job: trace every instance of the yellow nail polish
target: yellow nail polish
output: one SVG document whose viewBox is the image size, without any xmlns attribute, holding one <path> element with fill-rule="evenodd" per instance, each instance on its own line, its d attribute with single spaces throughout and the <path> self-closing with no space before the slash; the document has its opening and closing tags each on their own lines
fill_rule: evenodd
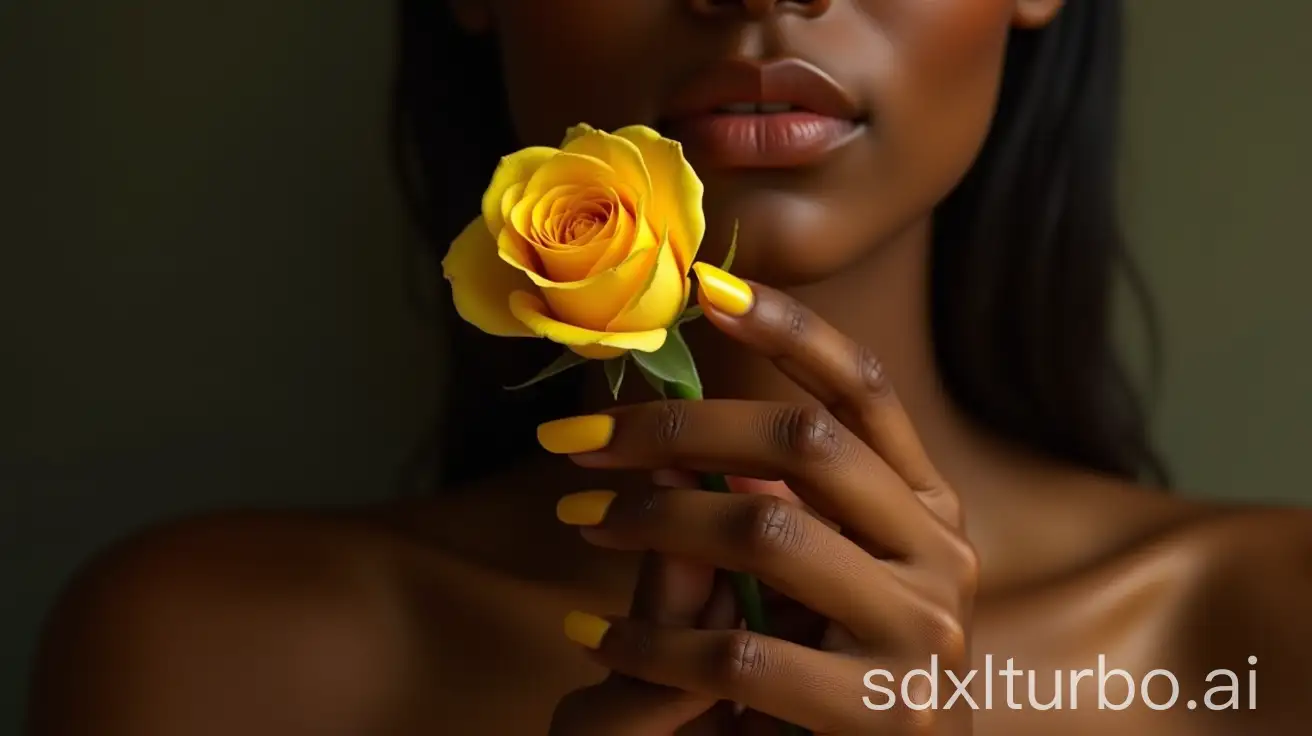
<svg viewBox="0 0 1312 736">
<path fill-rule="evenodd" d="M 541 446 L 548 451 L 555 454 L 576 454 L 596 451 L 604 448 L 609 444 L 614 427 L 614 418 L 608 415 L 591 415 L 557 420 L 539 425 L 536 435 Z"/>
<path fill-rule="evenodd" d="M 611 491 L 585 491 L 564 496 L 558 502 L 556 510 L 558 520 L 568 525 L 581 526 L 593 526 L 601 523 L 604 519 L 608 509 L 616 494 Z"/>
<path fill-rule="evenodd" d="M 598 649 L 610 626 L 609 622 L 597 616 L 579 611 L 573 611 L 566 616 L 564 622 L 564 631 L 567 638 L 575 643 L 591 649 Z"/>
<path fill-rule="evenodd" d="M 750 286 L 742 280 L 723 270 L 709 264 L 698 262 L 693 265 L 701 289 L 711 304 L 718 310 L 732 316 L 743 316 L 753 307 L 754 297 Z"/>
</svg>

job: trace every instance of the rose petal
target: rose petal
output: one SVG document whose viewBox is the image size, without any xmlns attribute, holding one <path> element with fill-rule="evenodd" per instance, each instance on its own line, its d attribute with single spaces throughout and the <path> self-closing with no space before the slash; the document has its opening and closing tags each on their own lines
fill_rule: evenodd
<svg viewBox="0 0 1312 736">
<path fill-rule="evenodd" d="M 538 283 L 543 296 L 555 315 L 564 321 L 595 330 L 607 330 L 609 323 L 617 317 L 642 290 L 649 281 L 653 270 L 658 267 L 659 243 L 644 223 L 635 223 L 636 229 L 629 256 L 615 268 L 590 276 L 582 281 L 568 284 Z M 667 325 L 643 325 L 640 329 L 648 329 Z"/>
<path fill-rule="evenodd" d="M 496 242 L 497 250 L 501 260 L 524 273 L 531 279 L 536 281 L 539 265 L 531 245 L 512 228 L 503 228 L 497 238 Z"/>
<path fill-rule="evenodd" d="M 610 236 L 610 244 L 590 271 L 590 276 L 615 267 L 629 257 L 634 245 L 633 239 L 637 230 L 637 223 L 646 219 L 642 216 L 645 205 L 636 199 L 631 188 L 621 184 L 612 189 L 617 205 L 611 221 L 615 226 Z"/>
<path fill-rule="evenodd" d="M 652 196 L 647 205 L 647 216 L 658 231 L 668 226 L 669 235 L 684 274 L 690 269 L 704 236 L 706 227 L 703 206 L 704 185 L 686 160 L 679 142 L 663 138 L 655 131 L 645 126 L 629 126 L 616 131 L 615 135 L 633 142 L 641 153 L 651 180 Z"/>
<path fill-rule="evenodd" d="M 630 140 L 585 126 L 577 126 L 566 136 L 566 142 L 562 147 L 562 151 L 590 156 L 605 162 L 613 168 L 619 180 L 633 188 L 638 199 L 646 199 L 652 191 L 652 181 L 639 148 Z"/>
<path fill-rule="evenodd" d="M 554 247 L 562 244 L 556 241 L 557 235 L 546 225 L 551 213 L 558 210 L 565 211 L 574 208 L 573 202 L 581 187 L 573 185 L 555 187 L 545 193 L 531 208 L 526 214 L 528 230 L 522 228 L 520 223 L 517 219 L 513 222 L 517 230 L 523 232 L 531 232 L 530 242 L 536 247 Z"/>
<path fill-rule="evenodd" d="M 601 346 L 625 350 L 638 350 L 652 353 L 663 345 L 667 335 L 666 329 L 624 333 L 611 333 L 586 329 L 560 321 L 550 315 L 546 304 L 533 294 L 523 291 L 516 291 L 510 295 L 509 303 L 512 314 L 537 335 L 568 346 Z"/>
<path fill-rule="evenodd" d="M 562 150 L 579 137 L 588 133 L 597 131 L 596 129 L 585 123 L 580 123 L 567 129 L 565 136 L 560 146 Z"/>
<path fill-rule="evenodd" d="M 616 318 L 605 326 L 608 331 L 622 332 L 667 327 L 677 319 L 685 303 L 685 285 L 687 281 L 683 275 L 671 244 L 667 241 L 659 248 L 656 263 L 656 271 L 645 288 L 634 294 Z"/>
<path fill-rule="evenodd" d="M 522 197 L 526 186 L 526 182 L 517 182 L 506 188 L 501 197 L 500 208 L 502 227 L 504 227 L 504 222 L 509 219 L 514 206 L 517 204 Z"/>
<path fill-rule="evenodd" d="M 535 239 L 532 214 L 537 203 L 555 188 L 581 185 L 606 186 L 615 178 L 614 170 L 604 162 L 588 156 L 560 152 L 542 165 L 526 183 L 522 196 L 511 208 L 502 235 L 513 230 L 518 235 L 518 239 L 499 239 L 505 260 L 528 274 L 535 283 L 543 284 L 562 283 L 542 272 L 518 245 L 523 242 L 525 250 L 531 246 L 527 244 Z"/>
<path fill-rule="evenodd" d="M 559 154 L 559 150 L 545 147 L 529 147 L 502 158 L 493 174 L 492 181 L 484 193 L 482 201 L 483 216 L 492 234 L 498 234 L 504 225 L 504 208 L 503 197 L 512 186 L 526 182 L 548 161 Z"/>
<path fill-rule="evenodd" d="M 592 360 L 609 360 L 624 355 L 627 351 L 623 349 L 609 347 L 593 344 L 595 345 L 570 346 L 571 351 L 585 358 Z"/>
<path fill-rule="evenodd" d="M 533 228 L 532 217 L 532 211 L 540 200 L 539 197 L 529 198 L 526 191 L 511 208 L 505 220 L 505 231 L 512 231 L 527 242 L 531 243 L 537 238 Z"/>
<path fill-rule="evenodd" d="M 565 229 L 572 218 L 585 211 L 592 212 L 600 209 L 593 200 L 604 200 L 608 198 L 606 188 L 580 186 L 570 188 L 566 196 L 556 197 L 546 196 L 543 201 L 547 206 L 542 215 L 548 223 L 547 227 L 562 246 L 570 241 L 564 235 Z M 534 218 L 540 216 L 535 211 Z"/>
<path fill-rule="evenodd" d="M 594 157 L 573 153 L 560 152 L 536 170 L 528 180 L 522 202 L 535 203 L 544 193 L 557 186 L 580 185 L 590 185 L 613 186 L 618 180 L 615 169 L 605 162 Z"/>
<path fill-rule="evenodd" d="M 461 318 L 489 334 L 508 337 L 531 337 L 536 334 L 514 316 L 510 308 L 510 294 L 531 287 L 531 282 L 520 272 L 505 263 L 498 255 L 498 247 L 490 232 L 484 219 L 480 217 L 471 222 L 452 243 L 442 263 L 443 275 L 450 284 L 456 309 Z"/>
<path fill-rule="evenodd" d="M 566 242 L 564 237 L 557 236 L 546 221 L 540 226 L 535 223 L 540 218 L 546 219 L 548 212 L 561 212 L 555 216 L 562 219 L 577 217 L 584 208 L 592 208 L 603 214 L 599 205 L 583 198 L 590 195 L 605 194 L 606 189 L 581 187 L 558 187 L 548 191 L 535 207 L 532 217 L 534 222 L 533 229 L 538 238 L 532 245 L 542 269 L 541 276 L 553 283 L 566 283 L 586 279 L 592 272 L 595 265 L 611 246 L 609 239 L 597 239 L 594 234 L 602 229 L 600 224 L 594 225 L 589 236 L 575 242 Z M 620 209 L 617 204 L 611 203 L 610 210 Z"/>
<path fill-rule="evenodd" d="M 606 223 L 617 206 L 612 198 L 613 190 L 600 186 L 559 187 L 543 198 L 533 213 L 534 222 L 542 221 L 540 228 L 546 236 L 541 244 L 555 248 L 576 248 L 587 244 Z M 585 220 L 591 222 L 580 232 L 579 227 Z"/>
<path fill-rule="evenodd" d="M 529 244 L 514 233 L 512 228 L 504 228 L 498 243 L 503 260 L 525 273 L 534 284 L 544 289 L 551 289 L 556 291 L 579 290 L 591 286 L 639 256 L 645 251 L 654 250 L 660 244 L 646 225 L 638 227 L 639 223 L 633 223 L 635 231 L 631 242 L 617 242 L 607 247 L 624 253 L 625 257 L 618 265 L 606 271 L 592 274 L 578 281 L 555 281 L 541 274 L 541 269 L 536 266 L 536 255 Z M 621 240 L 617 234 L 616 241 Z"/>
</svg>

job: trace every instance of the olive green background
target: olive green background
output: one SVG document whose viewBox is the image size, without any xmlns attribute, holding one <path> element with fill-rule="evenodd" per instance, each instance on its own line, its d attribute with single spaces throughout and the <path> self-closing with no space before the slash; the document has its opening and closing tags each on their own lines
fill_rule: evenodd
<svg viewBox="0 0 1312 736">
<path fill-rule="evenodd" d="M 393 32 L 388 2 L 132 0 L 111 3 L 8 0 L 0 8 L 0 733 L 16 720 L 27 661 L 40 618 L 67 573 L 96 548 L 152 520 L 220 505 L 344 503 L 392 494 L 395 471 L 433 413 L 440 344 L 409 299 L 414 241 L 388 170 L 384 132 Z M 1300 0 L 1133 0 L 1126 194 L 1133 234 L 1161 304 L 1168 359 L 1156 432 L 1188 493 L 1312 502 L 1304 475 L 1312 397 L 1312 243 L 1305 226 L 1312 181 L 1311 3 Z"/>
</svg>

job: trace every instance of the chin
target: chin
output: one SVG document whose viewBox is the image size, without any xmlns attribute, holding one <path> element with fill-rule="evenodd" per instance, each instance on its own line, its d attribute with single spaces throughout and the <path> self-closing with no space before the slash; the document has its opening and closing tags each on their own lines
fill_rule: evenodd
<svg viewBox="0 0 1312 736">
<path fill-rule="evenodd" d="M 738 186 L 731 189 L 708 186 L 706 199 L 707 233 L 699 259 L 717 264 L 724 259 L 736 221 L 738 228 L 738 244 L 733 269 L 737 275 L 778 288 L 798 287 L 826 280 L 852 267 L 889 239 L 889 228 L 880 227 L 878 214 L 869 208 L 860 213 L 823 195 L 761 186 Z"/>
</svg>

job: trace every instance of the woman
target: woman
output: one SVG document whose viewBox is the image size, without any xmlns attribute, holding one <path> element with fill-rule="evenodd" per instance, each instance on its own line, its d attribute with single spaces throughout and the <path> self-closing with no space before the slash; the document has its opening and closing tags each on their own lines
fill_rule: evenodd
<svg viewBox="0 0 1312 736">
<path fill-rule="evenodd" d="M 1186 502 L 1138 480 L 1162 478 L 1137 401 L 1112 351 L 1107 311 L 1115 277 L 1132 275 L 1117 229 L 1113 189 L 1121 23 L 1118 0 L 448 0 L 405 1 L 398 104 L 407 167 L 437 244 L 445 246 L 472 216 L 497 157 L 528 143 L 552 145 L 579 120 L 608 130 L 639 122 L 688 139 L 688 155 L 706 183 L 707 261 L 722 256 L 733 221 L 742 225 L 736 278 L 708 270 L 697 294 L 707 317 L 688 329 L 711 400 L 681 404 L 635 393 L 611 411 L 596 376 L 563 377 L 526 396 L 499 390 L 539 359 L 532 344 L 484 337 L 456 322 L 442 489 L 427 499 L 361 513 L 214 516 L 156 530 L 102 557 L 74 584 L 51 622 L 36 679 L 31 729 L 38 734 L 562 734 L 779 733 L 783 721 L 819 734 L 1305 733 L 1309 612 L 1307 513 Z M 774 637 L 743 633 L 715 569 L 746 570 L 766 583 Z M 689 472 L 731 472 L 737 494 L 697 492 Z M 690 85 L 702 85 L 696 121 L 670 114 Z"/>
</svg>

